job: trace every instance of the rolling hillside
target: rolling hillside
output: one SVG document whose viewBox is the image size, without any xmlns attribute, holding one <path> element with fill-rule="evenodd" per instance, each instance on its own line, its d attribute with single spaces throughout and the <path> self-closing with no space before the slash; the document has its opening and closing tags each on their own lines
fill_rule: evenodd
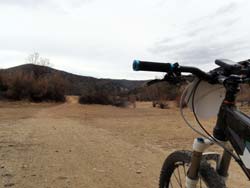
<svg viewBox="0 0 250 188">
<path fill-rule="evenodd" d="M 3 74 L 7 74 L 12 75 L 17 74 L 21 72 L 24 74 L 32 74 L 36 77 L 48 77 L 56 74 L 63 78 L 67 84 L 66 93 L 68 95 L 79 95 L 87 93 L 98 90 L 99 91 L 114 92 L 118 92 L 129 91 L 141 86 L 146 82 L 144 81 L 135 81 L 127 80 L 105 79 L 99 79 L 92 77 L 83 76 L 77 75 L 63 71 L 58 70 L 48 67 L 31 64 L 26 64 L 22 65 L 6 69 L 2 69 L 1 72 Z"/>
<path fill-rule="evenodd" d="M 59 75 L 65 83 L 65 95 L 83 95 L 95 93 L 97 92 L 102 94 L 116 96 L 116 95 L 132 93 L 136 95 L 139 100 L 157 100 L 161 99 L 168 100 L 173 100 L 179 96 L 185 85 L 185 83 L 181 83 L 183 87 L 174 85 L 167 84 L 166 82 L 155 84 L 151 86 L 147 87 L 143 87 L 147 81 L 118 80 L 114 79 L 99 79 L 92 77 L 83 76 L 77 75 L 63 71 L 58 70 L 48 67 L 31 64 L 22 65 L 6 69 L 0 69 L 0 76 L 6 74 L 11 77 L 19 73 L 27 75 L 32 75 L 37 78 L 44 77 L 50 77 L 54 75 Z M 250 88 L 247 84 L 241 86 L 241 92 L 239 93 L 238 100 L 241 101 L 250 101 L 249 98 Z M 188 75 L 187 80 L 192 81 L 193 77 Z"/>
</svg>

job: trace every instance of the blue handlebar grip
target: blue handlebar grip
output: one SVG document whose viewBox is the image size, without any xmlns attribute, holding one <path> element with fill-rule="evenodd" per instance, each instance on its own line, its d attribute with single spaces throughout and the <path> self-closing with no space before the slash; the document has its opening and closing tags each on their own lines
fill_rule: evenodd
<svg viewBox="0 0 250 188">
<path fill-rule="evenodd" d="M 133 70 L 135 71 L 139 71 L 140 69 L 140 61 L 138 60 L 134 60 L 133 63 Z"/>
<path fill-rule="evenodd" d="M 152 62 L 146 61 L 134 60 L 133 65 L 133 70 L 136 71 L 143 71 L 160 72 L 167 72 L 172 71 L 173 68 L 170 66 L 173 66 L 169 63 L 164 63 Z"/>
</svg>

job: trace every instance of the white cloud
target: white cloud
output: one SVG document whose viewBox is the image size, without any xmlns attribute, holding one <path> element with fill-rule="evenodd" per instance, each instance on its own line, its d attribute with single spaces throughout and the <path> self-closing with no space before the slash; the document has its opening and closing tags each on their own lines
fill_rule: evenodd
<svg viewBox="0 0 250 188">
<path fill-rule="evenodd" d="M 156 61 L 179 61 L 185 64 L 198 64 L 207 69 L 208 63 L 212 64 L 215 58 L 231 58 L 237 60 L 248 58 L 250 43 L 248 13 L 250 3 L 245 0 L 230 1 L 226 0 L 217 1 L 183 0 L 170 0 L 166 1 L 160 0 L 129 0 L 125 1 L 109 0 L 104 1 L 98 0 L 88 0 L 84 1 L 76 0 L 43 0 L 39 1 L 23 0 L 14 0 L 4 1 L 0 0 L 0 14 L 1 29 L 0 34 L 0 68 L 4 60 L 4 66 L 24 63 L 24 57 L 37 50 L 41 55 L 50 58 L 55 67 L 80 74 L 104 77 L 139 79 L 154 78 L 155 74 L 132 72 L 131 66 L 133 59 L 142 59 Z"/>
<path fill-rule="evenodd" d="M 64 7 L 69 6 L 70 8 L 74 7 L 78 7 L 82 5 L 83 4 L 88 3 L 94 0 L 11 0 L 5 1 L 7 0 L 0 0 L 0 4 L 10 6 L 19 6 L 25 8 L 34 7 L 38 8 L 40 6 L 49 6 L 56 7 L 54 6 L 60 7 Z"/>
<path fill-rule="evenodd" d="M 239 3 L 231 2 L 212 10 L 199 18 L 191 19 L 181 28 L 176 30 L 175 35 L 170 36 L 155 43 L 155 45 L 149 50 L 154 54 L 161 56 L 167 56 L 173 59 L 173 58 L 187 64 L 197 64 L 201 65 L 213 62 L 216 58 L 231 58 L 235 60 L 241 60 L 249 58 L 250 40 L 250 35 L 249 33 L 250 25 L 245 23 L 248 16 L 246 12 L 250 5 L 247 1 L 240 1 Z"/>
</svg>

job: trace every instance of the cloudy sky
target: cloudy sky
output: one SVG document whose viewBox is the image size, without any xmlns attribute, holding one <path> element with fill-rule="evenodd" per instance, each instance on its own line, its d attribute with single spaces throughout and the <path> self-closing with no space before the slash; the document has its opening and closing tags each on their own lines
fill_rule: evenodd
<svg viewBox="0 0 250 188">
<path fill-rule="evenodd" d="M 134 59 L 165 62 L 178 62 L 183 65 L 195 65 L 205 70 L 213 67 L 215 58 L 228 58 L 236 61 L 250 59 L 250 23 L 249 18 L 250 0 L 211 0 L 207 1 L 195 0 L 71 0 L 0 0 L 0 67 L 5 68 L 25 63 L 27 56 L 37 51 L 41 56 L 49 58 L 55 68 L 78 74 L 98 77 L 136 79 L 148 79 L 161 76 L 161 74 L 151 73 L 133 72 L 131 66 Z"/>
</svg>

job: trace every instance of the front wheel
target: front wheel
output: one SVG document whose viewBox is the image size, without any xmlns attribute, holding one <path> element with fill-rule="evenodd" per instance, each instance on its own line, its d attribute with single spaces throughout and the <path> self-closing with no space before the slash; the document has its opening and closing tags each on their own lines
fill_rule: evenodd
<svg viewBox="0 0 250 188">
<path fill-rule="evenodd" d="M 160 176 L 159 187 L 162 188 L 185 188 L 186 178 L 187 172 L 190 165 L 191 158 L 192 152 L 188 151 L 176 151 L 169 155 L 166 159 L 162 167 L 162 168 Z M 208 162 L 204 159 L 203 159 L 200 166 L 199 173 L 199 180 L 198 178 L 197 188 L 226 188 L 226 186 L 223 180 L 215 171 Z"/>
</svg>

